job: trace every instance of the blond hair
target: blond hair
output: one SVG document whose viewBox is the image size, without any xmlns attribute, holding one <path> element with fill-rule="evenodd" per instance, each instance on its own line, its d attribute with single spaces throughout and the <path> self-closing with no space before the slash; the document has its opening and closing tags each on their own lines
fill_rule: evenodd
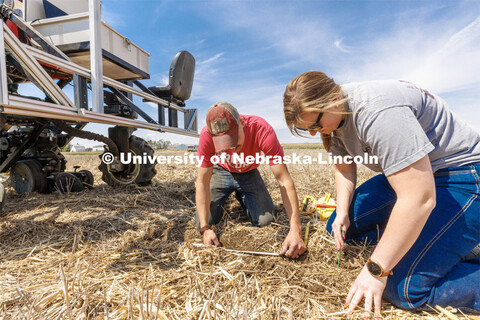
<svg viewBox="0 0 480 320">
<path fill-rule="evenodd" d="M 334 112 L 328 110 L 348 100 L 343 97 L 343 93 L 340 85 L 336 84 L 333 79 L 328 77 L 324 73 L 316 71 L 309 71 L 299 75 L 289 82 L 284 93 L 284 109 L 285 119 L 288 127 L 293 134 L 301 135 L 295 126 L 297 122 L 301 121 L 301 114 L 305 112 Z M 331 146 L 331 134 L 321 134 L 322 141 L 326 150 L 329 151 Z"/>
</svg>

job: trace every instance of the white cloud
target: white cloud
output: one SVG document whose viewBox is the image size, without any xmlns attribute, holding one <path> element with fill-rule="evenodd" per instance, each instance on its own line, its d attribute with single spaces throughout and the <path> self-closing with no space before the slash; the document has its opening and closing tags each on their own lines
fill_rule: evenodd
<svg viewBox="0 0 480 320">
<path fill-rule="evenodd" d="M 206 65 L 210 64 L 215 61 L 217 60 L 224 55 L 224 52 L 219 52 L 221 53 L 216 54 L 212 57 L 209 58 L 205 60 L 201 60 L 196 63 L 197 67 L 199 65 Z"/>
<path fill-rule="evenodd" d="M 289 7 L 280 6 L 270 9 L 266 15 L 261 8 L 254 13 L 248 4 L 243 5 L 239 4 L 225 9 L 219 17 L 226 27 L 242 29 L 254 41 L 263 41 L 265 46 L 271 46 L 276 57 L 297 63 L 299 73 L 313 69 L 325 71 L 333 70 L 330 75 L 340 82 L 344 82 L 383 79 L 405 79 L 416 83 L 440 95 L 447 93 L 459 93 L 450 97 L 449 102 L 454 110 L 461 104 L 461 115 L 471 115 L 465 119 L 476 128 L 480 127 L 480 112 L 478 108 L 480 81 L 480 17 L 473 17 L 469 12 L 473 3 L 446 8 L 439 6 L 424 6 L 418 9 L 391 13 L 389 24 L 384 29 L 368 34 L 343 34 L 336 20 L 319 11 L 318 16 L 299 16 L 299 12 Z M 281 100 L 284 88 L 272 89 L 272 85 L 280 83 L 266 74 L 263 80 L 253 81 L 246 79 L 241 83 L 230 83 L 217 89 L 215 94 L 225 94 L 227 100 L 237 100 L 247 111 L 252 110 L 254 114 L 263 115 L 279 130 L 284 126 Z M 459 100 L 460 93 L 474 99 L 475 103 L 462 104 Z M 439 15 L 438 11 L 456 9 L 455 14 Z M 346 46 L 343 41 L 355 37 L 354 46 Z M 358 26 L 358 32 L 362 32 L 362 26 Z M 372 15 L 371 20 L 377 22 L 376 18 Z M 228 86 L 235 88 L 229 91 Z"/>
<path fill-rule="evenodd" d="M 211 93 L 214 88 L 214 84 L 218 83 L 220 79 L 219 65 L 221 58 L 224 54 L 224 52 L 220 52 L 213 55 L 213 56 L 205 54 L 209 58 L 200 59 L 196 64 L 195 70 L 194 83 L 192 91 L 192 97 L 195 97 L 197 99 L 203 99 Z"/>
<path fill-rule="evenodd" d="M 169 74 L 167 75 L 162 75 L 160 83 L 164 86 L 167 86 L 169 83 Z"/>
<path fill-rule="evenodd" d="M 480 16 L 471 23 L 452 35 L 440 49 L 427 56 L 423 64 L 410 75 L 411 79 L 438 92 L 444 92 L 457 91 L 466 88 L 476 87 L 480 89 Z"/>
<path fill-rule="evenodd" d="M 115 10 L 115 6 L 102 6 L 101 13 L 101 20 L 108 24 L 110 26 L 114 28 L 118 28 L 126 26 L 126 22 L 127 20 L 123 15 L 110 10 L 111 9 Z"/>
<path fill-rule="evenodd" d="M 344 53 L 350 53 L 353 51 L 350 48 L 342 44 L 343 40 L 343 37 L 342 39 L 334 41 L 334 46 L 340 51 Z"/>
</svg>

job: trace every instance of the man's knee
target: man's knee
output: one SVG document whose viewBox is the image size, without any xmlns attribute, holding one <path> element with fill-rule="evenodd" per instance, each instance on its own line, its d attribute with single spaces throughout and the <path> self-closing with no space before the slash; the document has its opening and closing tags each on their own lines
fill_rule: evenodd
<svg viewBox="0 0 480 320">
<path fill-rule="evenodd" d="M 260 227 L 266 226 L 270 224 L 275 221 L 275 217 L 276 215 L 274 211 L 272 212 L 266 212 L 258 216 L 258 222 L 256 225 Z"/>
</svg>

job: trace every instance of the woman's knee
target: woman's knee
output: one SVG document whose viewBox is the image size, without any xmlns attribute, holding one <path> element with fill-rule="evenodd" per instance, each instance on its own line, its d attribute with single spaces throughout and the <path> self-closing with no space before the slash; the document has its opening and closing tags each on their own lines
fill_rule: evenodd
<svg viewBox="0 0 480 320">
<path fill-rule="evenodd" d="M 431 288 L 421 287 L 409 286 L 407 279 L 408 278 L 403 275 L 394 276 L 389 277 L 388 281 L 383 294 L 383 298 L 388 301 L 395 306 L 402 309 L 409 310 L 419 310 L 425 307 L 429 299 L 430 295 Z"/>
<path fill-rule="evenodd" d="M 336 217 L 336 209 L 331 215 L 328 220 L 326 224 L 326 229 L 329 234 L 333 235 L 332 230 L 332 225 Z"/>
</svg>

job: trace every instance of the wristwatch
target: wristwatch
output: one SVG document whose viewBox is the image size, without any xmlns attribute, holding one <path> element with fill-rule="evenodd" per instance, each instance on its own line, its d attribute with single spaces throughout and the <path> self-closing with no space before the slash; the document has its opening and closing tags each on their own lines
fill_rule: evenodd
<svg viewBox="0 0 480 320">
<path fill-rule="evenodd" d="M 393 271 L 392 270 L 388 271 L 386 271 L 377 263 L 371 260 L 371 258 L 369 258 L 366 264 L 368 270 L 372 276 L 377 277 L 383 277 L 391 275 L 393 275 Z"/>
<path fill-rule="evenodd" d="M 210 226 L 208 224 L 200 228 L 200 233 L 203 237 L 203 235 L 206 230 L 210 230 Z"/>
</svg>

